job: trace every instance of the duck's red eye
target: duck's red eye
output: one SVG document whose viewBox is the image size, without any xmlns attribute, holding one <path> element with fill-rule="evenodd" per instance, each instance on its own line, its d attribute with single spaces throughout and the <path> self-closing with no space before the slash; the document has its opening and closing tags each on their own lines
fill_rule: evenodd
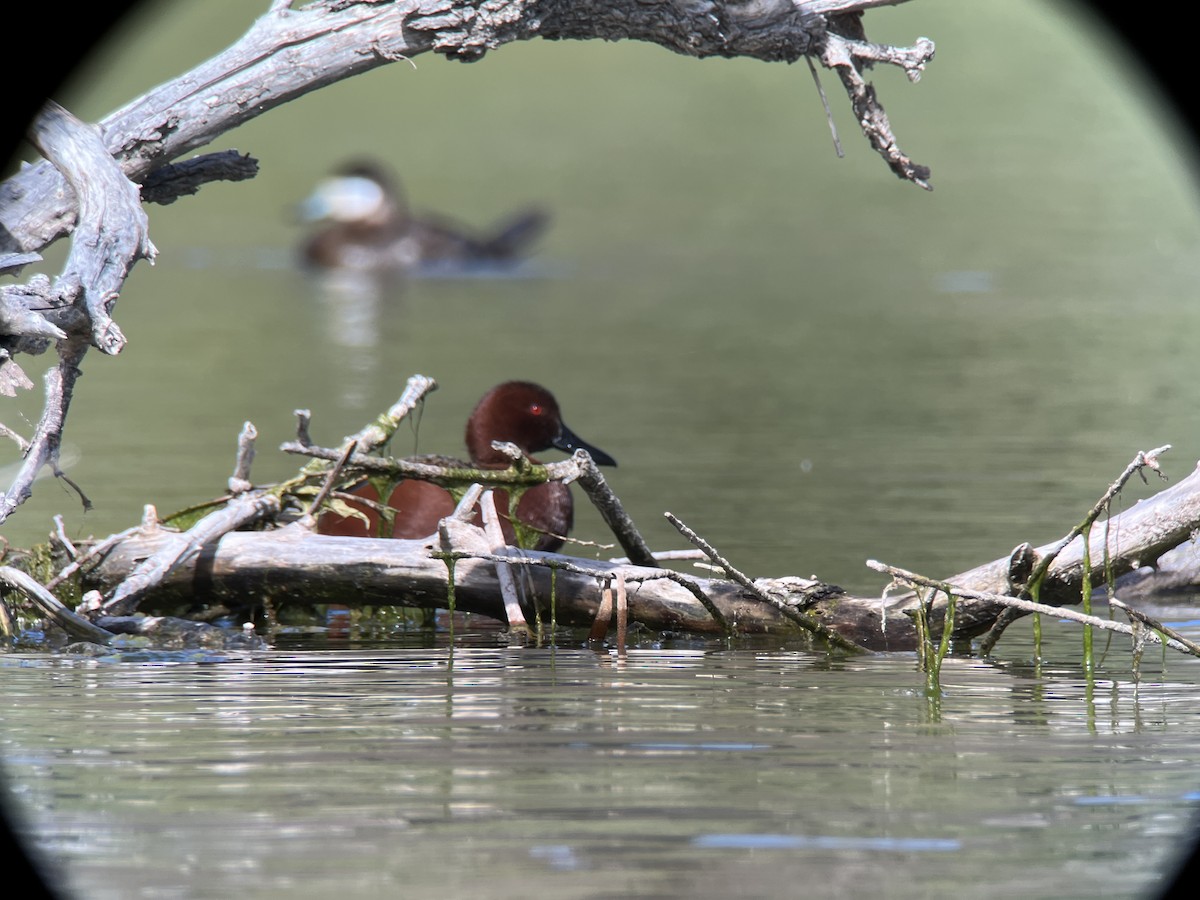
<svg viewBox="0 0 1200 900">
<path fill-rule="evenodd" d="M 539 404 L 535 403 L 530 405 L 529 410 L 530 414 L 534 416 L 539 416 L 543 415 L 544 411 L 544 407 Z"/>
</svg>

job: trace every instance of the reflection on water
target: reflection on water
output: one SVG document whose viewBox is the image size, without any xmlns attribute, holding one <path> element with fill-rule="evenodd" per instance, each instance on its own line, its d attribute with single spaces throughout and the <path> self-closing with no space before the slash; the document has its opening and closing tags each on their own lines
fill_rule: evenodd
<svg viewBox="0 0 1200 900">
<path fill-rule="evenodd" d="M 344 269 L 306 272 L 307 287 L 317 296 L 325 323 L 320 335 L 338 362 L 330 367 L 337 376 L 336 400 L 353 409 L 364 408 L 377 375 L 389 362 L 389 348 L 383 344 L 388 331 L 382 320 L 385 316 L 402 317 L 405 294 L 412 289 L 413 282 L 437 281 L 450 282 L 503 282 L 520 283 L 564 276 L 565 271 L 557 272 L 552 267 L 532 260 L 509 264 L 465 263 L 454 261 L 421 265 L 408 272 L 383 273 Z"/>
<path fill-rule="evenodd" d="M 1195 806 L 1200 720 L 1188 713 L 1200 700 L 1200 663 L 1184 659 L 1144 672 L 1138 686 L 1118 668 L 1100 673 L 1091 702 L 1084 682 L 1067 676 L 1077 635 L 1071 632 L 1044 648 L 1053 676 L 1033 676 L 1021 666 L 949 659 L 939 716 L 932 717 L 910 654 L 843 659 L 784 649 L 669 648 L 615 654 L 568 648 L 513 648 L 468 641 L 453 648 L 274 651 L 200 663 L 184 660 L 137 665 L 29 657 L 3 659 L 4 764 L 35 842 L 53 858 L 79 897 L 288 895 L 297 897 L 362 896 L 768 897 L 858 895 L 887 872 L 880 896 L 937 897 L 972 885 L 972 896 L 1144 896 L 1173 862 Z"/>
<path fill-rule="evenodd" d="M 404 284 L 397 279 L 381 279 L 370 273 L 350 271 L 334 271 L 312 275 L 312 279 L 325 314 L 325 336 L 343 356 L 344 363 L 340 368 L 338 384 L 340 401 L 354 408 L 360 408 L 367 400 L 365 388 L 370 382 L 370 374 L 379 367 L 380 305 L 386 293 L 398 303 Z"/>
</svg>

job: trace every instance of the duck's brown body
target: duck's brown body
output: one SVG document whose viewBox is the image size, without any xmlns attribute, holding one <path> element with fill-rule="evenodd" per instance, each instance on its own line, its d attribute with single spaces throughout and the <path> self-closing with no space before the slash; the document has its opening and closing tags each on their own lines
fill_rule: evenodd
<svg viewBox="0 0 1200 900">
<path fill-rule="evenodd" d="M 492 441 L 506 441 L 517 445 L 528 455 L 553 447 L 569 452 L 579 448 L 588 450 L 598 464 L 616 466 L 615 460 L 601 450 L 582 441 L 564 425 L 556 400 L 544 387 L 528 382 L 506 382 L 492 389 L 480 401 L 467 422 L 466 441 L 471 465 L 480 468 L 506 469 L 510 460 L 492 447 Z M 539 534 L 532 549 L 552 551 L 559 549 L 573 525 L 573 500 L 568 486 L 551 482 L 528 488 L 521 496 L 515 513 L 521 524 Z M 456 505 L 448 491 L 426 482 L 408 479 L 396 487 L 387 502 L 396 512 L 390 537 L 420 539 L 436 533 L 438 522 L 453 511 Z M 379 536 L 380 518 L 375 511 L 365 504 L 357 506 L 370 521 L 328 513 L 319 518 L 320 533 L 356 536 Z M 509 500 L 507 491 L 496 490 L 495 500 L 506 542 L 516 545 L 516 534 L 509 517 Z M 371 501 L 378 501 L 378 492 L 368 483 L 352 492 Z M 475 519 L 478 524 L 481 515 L 477 510 Z"/>
</svg>

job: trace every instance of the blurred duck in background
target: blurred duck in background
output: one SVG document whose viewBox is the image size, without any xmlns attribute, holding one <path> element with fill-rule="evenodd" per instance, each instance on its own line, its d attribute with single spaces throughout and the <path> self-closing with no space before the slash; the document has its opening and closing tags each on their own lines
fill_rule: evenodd
<svg viewBox="0 0 1200 900">
<path fill-rule="evenodd" d="M 302 249 L 303 262 L 310 268 L 328 271 L 339 270 L 382 273 L 398 273 L 425 267 L 469 268 L 511 265 L 523 258 L 548 225 L 548 213 L 538 208 L 523 209 L 484 232 L 472 230 L 439 215 L 412 215 L 396 180 L 381 164 L 367 160 L 357 160 L 344 165 L 320 183 L 299 207 L 302 220 L 323 226 L 305 240 Z"/>
</svg>

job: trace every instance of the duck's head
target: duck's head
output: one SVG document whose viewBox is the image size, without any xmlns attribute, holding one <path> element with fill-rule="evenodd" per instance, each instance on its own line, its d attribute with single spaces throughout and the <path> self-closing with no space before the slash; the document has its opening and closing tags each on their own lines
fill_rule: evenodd
<svg viewBox="0 0 1200 900">
<path fill-rule="evenodd" d="M 313 191 L 299 206 L 299 216 L 306 222 L 330 221 L 346 224 L 381 225 L 406 215 L 406 209 L 402 194 L 393 178 L 380 165 L 361 159 L 344 165 L 317 184 Z"/>
<path fill-rule="evenodd" d="M 570 453 L 577 449 L 585 449 L 597 464 L 616 467 L 617 463 L 610 455 L 578 437 L 564 424 L 557 400 L 546 388 L 532 382 L 512 381 L 500 384 L 488 391 L 478 403 L 467 422 L 466 442 L 472 461 L 478 465 L 507 465 L 509 459 L 490 445 L 494 441 L 512 442 L 528 455 L 552 448 Z"/>
</svg>

